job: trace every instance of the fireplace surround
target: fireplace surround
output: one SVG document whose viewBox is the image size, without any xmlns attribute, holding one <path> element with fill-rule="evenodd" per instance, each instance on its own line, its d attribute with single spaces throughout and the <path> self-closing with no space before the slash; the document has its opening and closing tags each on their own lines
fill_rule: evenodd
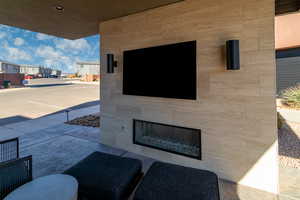
<svg viewBox="0 0 300 200">
<path fill-rule="evenodd" d="M 133 122 L 133 143 L 139 145 L 148 147 L 164 151 L 189 157 L 201 160 L 201 130 L 164 124 L 134 119 Z"/>
</svg>

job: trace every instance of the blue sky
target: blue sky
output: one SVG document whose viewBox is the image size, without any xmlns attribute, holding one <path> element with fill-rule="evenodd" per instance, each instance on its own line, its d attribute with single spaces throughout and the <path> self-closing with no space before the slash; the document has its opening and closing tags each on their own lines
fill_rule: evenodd
<svg viewBox="0 0 300 200">
<path fill-rule="evenodd" d="M 0 24 L 0 60 L 3 60 L 18 64 L 23 64 L 40 65 L 59 69 L 65 72 L 74 72 L 74 66 L 77 61 L 99 61 L 99 35 L 92 36 L 75 40 L 69 40 L 52 36 L 21 29 Z"/>
</svg>

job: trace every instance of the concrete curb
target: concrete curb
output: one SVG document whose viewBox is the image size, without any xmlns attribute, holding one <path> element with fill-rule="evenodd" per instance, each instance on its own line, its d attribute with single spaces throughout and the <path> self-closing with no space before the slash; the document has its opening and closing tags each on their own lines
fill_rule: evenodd
<svg viewBox="0 0 300 200">
<path fill-rule="evenodd" d="M 79 84 L 94 85 L 100 85 L 100 82 L 90 82 L 76 81 L 68 81 L 65 83 Z"/>
<path fill-rule="evenodd" d="M 300 111 L 298 110 L 284 109 L 281 108 L 277 109 L 277 110 L 286 121 L 294 122 L 299 123 L 300 123 Z"/>
<path fill-rule="evenodd" d="M 5 137 L 8 135 L 12 135 L 14 136 L 18 135 L 22 135 L 44 129 L 60 124 L 64 124 L 67 120 L 66 113 L 62 112 L 63 113 L 59 113 L 51 115 L 41 117 L 33 119 L 15 123 L 4 125 L 0 127 L 0 138 Z M 69 113 L 69 119 L 72 120 L 76 118 L 91 114 L 98 113 L 100 109 L 100 105 L 96 105 L 98 106 L 93 106 L 85 108 L 74 110 Z M 7 130 L 10 130 L 9 134 L 6 134 Z M 10 138 L 12 137 L 7 136 Z"/>
<path fill-rule="evenodd" d="M 29 89 L 33 89 L 28 87 L 24 87 L 22 88 L 14 88 L 4 89 L 0 89 L 0 93 L 3 93 L 15 91 Z"/>
</svg>

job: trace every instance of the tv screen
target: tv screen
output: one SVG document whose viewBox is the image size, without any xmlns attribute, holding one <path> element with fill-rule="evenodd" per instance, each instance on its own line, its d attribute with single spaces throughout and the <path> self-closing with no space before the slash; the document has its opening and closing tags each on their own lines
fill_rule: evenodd
<svg viewBox="0 0 300 200">
<path fill-rule="evenodd" d="M 160 97 L 182 99 L 189 99 L 194 100 L 196 99 L 197 77 L 196 54 L 196 41 L 187 42 L 174 44 L 147 48 L 135 50 L 125 51 L 123 55 L 123 94 L 128 95 Z"/>
</svg>

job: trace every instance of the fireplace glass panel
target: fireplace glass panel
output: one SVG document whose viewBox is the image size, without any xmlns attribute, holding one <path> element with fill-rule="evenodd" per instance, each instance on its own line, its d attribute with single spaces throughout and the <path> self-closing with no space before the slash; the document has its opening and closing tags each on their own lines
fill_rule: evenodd
<svg viewBox="0 0 300 200">
<path fill-rule="evenodd" d="M 138 120 L 134 120 L 134 143 L 145 146 L 154 148 L 165 151 L 199 159 L 201 159 L 201 131 L 198 129 L 194 129 L 175 126 L 168 125 L 157 123 Z"/>
</svg>

